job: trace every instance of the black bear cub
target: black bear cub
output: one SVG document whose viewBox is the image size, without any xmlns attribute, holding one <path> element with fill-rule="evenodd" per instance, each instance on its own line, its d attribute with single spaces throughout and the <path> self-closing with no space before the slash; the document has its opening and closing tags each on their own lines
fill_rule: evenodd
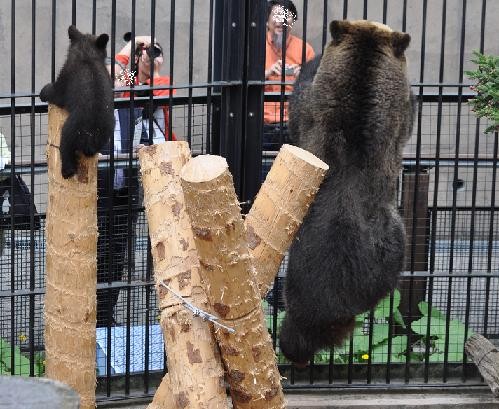
<svg viewBox="0 0 499 409">
<path fill-rule="evenodd" d="M 114 130 L 113 91 L 111 78 L 105 66 L 106 48 L 109 38 L 107 34 L 96 36 L 79 32 L 75 26 L 70 26 L 68 30 L 70 44 L 66 61 L 55 82 L 44 86 L 40 93 L 40 99 L 45 102 L 49 102 L 67 110 L 69 115 L 62 129 L 60 148 L 62 166 L 61 173 L 64 178 L 69 178 L 77 172 L 78 164 L 77 152 L 87 156 L 92 156 L 98 153 L 106 144 L 112 135 Z"/>
<path fill-rule="evenodd" d="M 333 21 L 330 25 L 332 40 L 325 49 L 324 54 L 303 67 L 290 102 L 289 126 L 291 142 L 313 153 L 330 166 L 329 172 L 291 248 L 285 288 L 286 315 L 280 332 L 280 346 L 283 354 L 293 362 L 304 364 L 321 348 L 342 344 L 354 326 L 356 315 L 370 309 L 396 285 L 404 260 L 405 232 L 396 204 L 396 182 L 401 166 L 402 150 L 412 131 L 413 113 L 413 99 L 406 73 L 405 51 L 410 41 L 410 35 L 393 31 L 385 25 L 364 21 Z"/>
</svg>

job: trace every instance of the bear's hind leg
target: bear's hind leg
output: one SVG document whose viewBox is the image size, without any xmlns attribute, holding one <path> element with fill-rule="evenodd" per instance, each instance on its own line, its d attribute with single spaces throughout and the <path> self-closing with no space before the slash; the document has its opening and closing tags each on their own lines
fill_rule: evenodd
<svg viewBox="0 0 499 409">
<path fill-rule="evenodd" d="M 283 354 L 291 361 L 299 365 L 306 365 L 316 351 L 317 347 L 315 343 L 316 339 L 313 334 L 306 332 L 300 330 L 287 312 L 282 324 L 279 337 L 280 343 L 280 348 Z"/>
</svg>

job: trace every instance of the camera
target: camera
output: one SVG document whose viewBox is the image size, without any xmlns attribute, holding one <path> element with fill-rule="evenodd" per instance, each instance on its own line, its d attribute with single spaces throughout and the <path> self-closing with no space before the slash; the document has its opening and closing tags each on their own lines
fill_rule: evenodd
<svg viewBox="0 0 499 409">
<path fill-rule="evenodd" d="M 148 47 L 144 47 L 144 44 L 138 44 L 136 48 L 135 49 L 135 55 L 136 57 L 140 57 L 145 48 L 146 52 L 150 59 L 154 59 L 162 55 L 163 53 L 161 46 L 157 43 L 153 45 Z M 131 32 L 128 32 L 123 35 L 123 39 L 127 42 L 131 40 Z"/>
</svg>

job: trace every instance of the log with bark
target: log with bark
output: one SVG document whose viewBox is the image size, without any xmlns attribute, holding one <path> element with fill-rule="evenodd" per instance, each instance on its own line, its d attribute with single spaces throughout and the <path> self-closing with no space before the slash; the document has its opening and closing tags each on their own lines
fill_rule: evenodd
<svg viewBox="0 0 499 409">
<path fill-rule="evenodd" d="M 309 152 L 297 147 L 284 144 L 279 152 L 245 220 L 247 235 L 247 240 L 255 269 L 257 285 L 261 296 L 264 297 L 273 284 L 276 275 L 283 258 L 290 246 L 328 170 L 329 166 Z"/>
<path fill-rule="evenodd" d="M 234 334 L 219 328 L 214 329 L 225 366 L 234 408 L 284 408 L 284 399 L 276 359 L 261 307 L 261 297 L 255 282 L 255 274 L 247 242 L 245 229 L 234 187 L 232 178 L 225 159 L 218 156 L 206 155 L 191 159 L 181 172 L 182 185 L 187 212 L 191 220 L 191 224 L 201 266 L 201 275 L 211 306 L 223 325 L 236 329 Z"/>
<path fill-rule="evenodd" d="M 189 219 L 185 209 L 179 174 L 183 166 L 190 158 L 190 151 L 187 142 L 167 142 L 139 149 L 139 156 L 144 193 L 144 202 L 149 228 L 154 266 L 154 275 L 161 313 L 161 324 L 168 357 L 168 374 L 164 377 L 149 409 L 183 408 L 202 409 L 223 409 L 228 407 L 223 375 L 223 370 L 217 346 L 208 323 L 193 315 L 182 303 L 180 296 L 186 301 L 202 309 L 208 309 L 206 296 L 200 282 L 199 269 L 199 262 Z"/>
<path fill-rule="evenodd" d="M 96 362 L 96 281 L 97 221 L 97 157 L 88 158 L 84 157 L 80 158 L 77 175 L 69 179 L 63 179 L 61 173 L 61 162 L 59 148 L 62 127 L 67 117 L 67 113 L 53 105 L 49 105 L 47 163 L 48 161 L 48 200 L 45 232 L 46 236 L 46 276 L 45 313 L 45 330 L 46 376 L 65 383 L 75 389 L 81 396 L 81 408 L 95 408 Z"/>
<path fill-rule="evenodd" d="M 465 350 L 469 358 L 471 358 L 477 367 L 479 371 L 491 389 L 492 392 L 495 397 L 499 397 L 499 349 L 486 338 L 479 334 L 474 334 L 465 342 Z"/>
</svg>

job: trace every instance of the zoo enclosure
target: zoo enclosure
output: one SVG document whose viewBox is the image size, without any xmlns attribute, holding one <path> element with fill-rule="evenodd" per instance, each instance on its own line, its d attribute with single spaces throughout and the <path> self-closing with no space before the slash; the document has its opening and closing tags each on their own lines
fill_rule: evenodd
<svg viewBox="0 0 499 409">
<path fill-rule="evenodd" d="M 481 383 L 462 351 L 463 343 L 472 330 L 499 342 L 499 248 L 496 194 L 497 188 L 498 134 L 482 134 L 487 124 L 475 118 L 467 104 L 470 95 L 464 74 L 473 49 L 498 54 L 497 32 L 489 28 L 499 15 L 498 3 L 482 0 L 401 2 L 397 1 L 348 1 L 306 0 L 296 2 L 299 8 L 298 32 L 319 52 L 328 41 L 327 22 L 334 18 L 367 18 L 386 22 L 400 31 L 410 31 L 413 39 L 408 54 L 413 90 L 418 97 L 418 112 L 413 135 L 404 154 L 404 169 L 399 180 L 399 204 L 406 224 L 408 241 L 406 270 L 402 275 L 399 287 L 379 308 L 359 318 L 359 329 L 344 347 L 320 353 L 305 371 L 294 368 L 280 358 L 282 374 L 288 378 L 285 387 L 336 387 L 352 385 L 438 385 L 457 386 Z M 227 157 L 243 207 L 246 211 L 259 187 L 262 162 L 273 160 L 274 152 L 262 152 L 263 101 L 286 101 L 284 92 L 265 96 L 263 75 L 265 22 L 265 2 L 220 0 L 180 2 L 172 0 L 166 4 L 129 1 L 125 10 L 115 1 L 106 2 L 109 12 L 103 24 L 97 3 L 73 1 L 65 16 L 57 2 L 13 2 L 3 4 L 10 22 L 10 91 L 0 87 L 0 128 L 10 148 L 10 163 L 1 173 L 9 180 L 21 173 L 28 186 L 40 217 L 40 228 L 32 205 L 27 229 L 19 229 L 13 216 L 2 217 L 4 239 L 0 261 L 0 354 L 3 373 L 36 375 L 43 370 L 43 309 L 45 250 L 43 231 L 46 200 L 46 169 L 43 156 L 47 133 L 47 107 L 37 101 L 37 92 L 50 79 L 37 77 L 37 34 L 40 28 L 40 3 L 49 10 L 51 56 L 50 77 L 53 81 L 61 64 L 56 64 L 57 46 L 70 22 L 88 27 L 88 32 L 111 32 L 110 56 L 119 49 L 119 24 L 135 35 L 141 30 L 155 36 L 160 22 L 170 22 L 165 45 L 166 69 L 178 94 L 167 98 L 134 98 L 117 102 L 117 107 L 138 106 L 152 100 L 155 105 L 168 104 L 171 109 L 172 126 L 178 137 L 188 140 L 194 153 L 215 153 Z M 165 366 L 162 341 L 157 331 L 156 304 L 146 224 L 141 204 L 129 207 L 127 226 L 129 238 L 124 280 L 110 284 L 121 291 L 116 314 L 117 326 L 98 330 L 99 389 L 102 399 L 151 394 Z M 266 307 L 273 338 L 277 344 L 284 263 Z M 16 51 L 21 43 L 32 52 L 28 87 L 18 89 Z M 137 166 L 135 160 L 127 155 L 101 161 L 101 168 Z M 195 45 L 203 41 L 207 49 L 204 76 L 196 72 Z M 205 38 L 194 35 L 199 18 L 207 25 Z M 19 22 L 19 13 L 25 6 L 31 14 L 31 22 Z M 136 25 L 137 14 L 147 14 L 151 24 Z M 132 212 L 140 215 L 133 235 L 130 221 Z M 20 38 L 17 33 L 31 28 L 31 36 Z M 177 59 L 184 59 L 184 70 L 175 66 Z M 185 48 L 179 53 L 178 41 Z"/>
</svg>

